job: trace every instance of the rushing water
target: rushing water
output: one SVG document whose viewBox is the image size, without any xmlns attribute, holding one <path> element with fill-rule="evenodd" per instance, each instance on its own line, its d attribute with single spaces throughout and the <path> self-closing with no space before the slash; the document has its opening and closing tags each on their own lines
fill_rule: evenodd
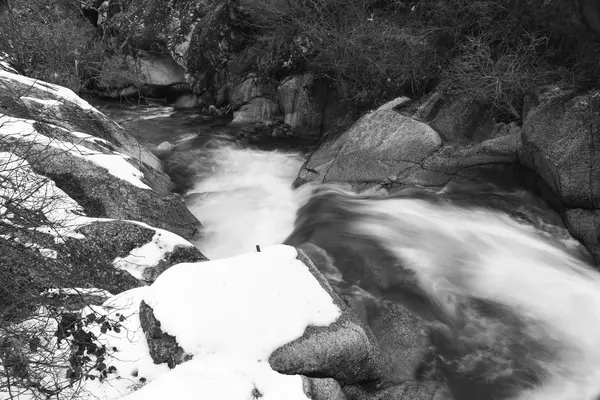
<svg viewBox="0 0 600 400">
<path fill-rule="evenodd" d="M 578 244 L 567 236 L 558 219 L 544 205 L 525 193 L 500 193 L 492 188 L 448 187 L 439 190 L 408 188 L 387 194 L 359 194 L 331 185 L 307 185 L 293 191 L 291 185 L 304 159 L 304 151 L 291 152 L 289 143 L 264 142 L 251 147 L 242 147 L 231 140 L 237 132 L 225 122 L 190 113 L 181 113 L 172 118 L 172 110 L 158 108 L 140 114 L 138 109 L 110 114 L 127 127 L 130 122 L 139 138 L 152 146 L 166 139 L 177 145 L 171 158 L 192 170 L 185 198 L 188 206 L 204 225 L 205 236 L 197 245 L 211 259 L 255 250 L 255 246 L 286 242 L 293 245 L 312 243 L 328 251 L 339 270 L 328 275 L 333 286 L 342 291 L 358 288 L 363 300 L 375 305 L 384 300 L 400 301 L 433 323 L 431 339 L 437 353 L 437 360 L 457 399 L 596 400 L 600 394 L 600 274 L 589 266 L 589 260 Z"/>
</svg>

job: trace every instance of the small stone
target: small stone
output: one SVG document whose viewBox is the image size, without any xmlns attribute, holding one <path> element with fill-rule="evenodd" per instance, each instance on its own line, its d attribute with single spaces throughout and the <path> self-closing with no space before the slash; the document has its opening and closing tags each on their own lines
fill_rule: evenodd
<svg viewBox="0 0 600 400">
<path fill-rule="evenodd" d="M 167 141 L 164 141 L 157 146 L 155 151 L 158 153 L 162 153 L 162 154 L 170 152 L 174 149 L 174 145 Z"/>
</svg>

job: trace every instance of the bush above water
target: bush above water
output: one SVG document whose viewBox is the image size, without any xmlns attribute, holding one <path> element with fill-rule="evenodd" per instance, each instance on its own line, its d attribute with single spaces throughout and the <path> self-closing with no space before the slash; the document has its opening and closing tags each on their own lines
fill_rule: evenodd
<svg viewBox="0 0 600 400">
<path fill-rule="evenodd" d="M 189 34 L 195 21 L 211 15 L 211 10 L 224 3 L 234 7 L 242 17 L 240 33 L 244 36 L 242 51 L 232 55 L 229 64 L 230 73 L 238 76 L 250 71 L 257 72 L 266 78 L 278 80 L 290 73 L 309 71 L 334 82 L 340 98 L 360 108 L 372 106 L 399 95 L 420 96 L 442 79 L 474 100 L 492 106 L 497 113 L 519 120 L 521 97 L 535 86 L 551 82 L 561 82 L 584 88 L 594 87 L 600 78 L 600 65 L 596 56 L 600 50 L 600 34 L 587 27 L 575 3 L 567 0 L 394 0 L 179 0 L 174 2 L 133 0 L 122 2 L 101 28 L 94 28 L 84 16 L 79 2 L 75 0 L 54 1 L 42 0 L 34 2 L 14 0 L 10 11 L 3 16 L 0 26 L 0 49 L 13 55 L 19 68 L 28 75 L 77 89 L 99 80 L 107 83 L 121 81 L 122 66 L 115 64 L 121 58 L 108 55 L 135 54 L 138 49 L 167 52 Z"/>
</svg>

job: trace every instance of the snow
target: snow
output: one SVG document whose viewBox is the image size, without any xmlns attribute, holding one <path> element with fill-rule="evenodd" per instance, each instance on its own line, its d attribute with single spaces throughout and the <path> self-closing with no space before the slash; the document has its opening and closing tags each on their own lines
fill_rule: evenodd
<svg viewBox="0 0 600 400">
<path fill-rule="evenodd" d="M 49 108 L 58 106 L 62 104 L 61 100 L 55 99 L 40 99 L 32 97 L 25 96 L 21 96 L 21 100 L 28 102 L 33 102 Z"/>
<path fill-rule="evenodd" d="M 139 305 L 148 287 L 141 287 L 124 292 L 108 300 L 101 306 L 89 306 L 81 312 L 83 316 L 93 312 L 97 315 L 105 315 L 114 320 L 119 320 L 120 316 L 124 316 L 119 333 L 111 330 L 103 334 L 100 330 L 100 325 L 91 330 L 98 336 L 99 342 L 103 344 L 109 349 L 117 348 L 117 351 L 109 351 L 105 364 L 116 368 L 116 372 L 109 375 L 107 379 L 102 382 L 96 379 L 84 381 L 79 399 L 89 399 L 102 400 L 117 399 L 132 392 L 143 385 L 140 379 L 152 381 L 169 372 L 169 367 L 165 364 L 156 365 L 151 358 L 145 336 L 141 328 L 139 318 Z"/>
<path fill-rule="evenodd" d="M 149 186 L 140 181 L 144 176 L 142 172 L 127 161 L 128 156 L 119 153 L 105 154 L 74 143 L 58 140 L 60 139 L 50 138 L 40 133 L 35 129 L 34 124 L 37 121 L 32 120 L 16 118 L 0 114 L 0 136 L 9 137 L 19 141 L 24 141 L 50 147 L 56 148 L 64 151 L 76 157 L 85 159 L 107 170 L 112 175 L 117 178 L 128 182 L 137 187 L 144 189 L 151 190 Z"/>
<path fill-rule="evenodd" d="M 133 249 L 125 258 L 117 257 L 112 264 L 117 268 L 122 269 L 128 272 L 134 277 L 141 280 L 143 277 L 143 271 L 149 267 L 155 267 L 164 258 L 166 254 L 173 251 L 177 246 L 184 247 L 194 247 L 191 243 L 177 235 L 166 230 L 149 227 L 156 231 L 151 241 L 140 247 Z"/>
<path fill-rule="evenodd" d="M 138 309 L 140 301 L 146 288 L 144 287 L 124 292 L 107 300 L 102 306 L 88 306 L 81 311 L 82 318 L 94 312 L 97 317 L 106 316 L 108 321 L 114 322 L 119 321 L 121 328 L 118 333 L 113 330 L 101 333 L 101 324 L 93 323 L 88 326 L 88 330 L 97 336 L 99 344 L 105 345 L 107 349 L 105 364 L 116 368 L 115 372 L 109 374 L 102 382 L 98 379 L 82 381 L 72 387 L 68 387 L 66 372 L 69 365 L 68 359 L 70 355 L 69 347 L 65 344 L 59 346 L 54 335 L 57 329 L 57 320 L 42 308 L 37 315 L 12 328 L 26 331 L 35 334 L 41 340 L 40 349 L 37 354 L 28 354 L 33 359 L 39 358 L 44 361 L 36 371 L 42 382 L 51 388 L 56 386 L 66 388 L 60 394 L 59 398 L 85 400 L 109 400 L 121 398 L 143 385 L 140 379 L 152 380 L 167 373 L 169 369 L 166 364 L 155 365 L 149 354 L 146 340 L 140 325 Z M 13 392 L 19 390 L 20 394 L 14 397 L 0 390 L 0 399 L 34 400 L 43 397 L 29 389 L 12 387 Z M 0 388 L 5 388 L 6 384 L 2 382 L 3 375 L 0 374 Z M 93 370 L 88 372 L 98 377 L 98 371 Z M 95 356 L 91 356 L 91 363 L 95 362 Z"/>
<path fill-rule="evenodd" d="M 102 306 L 89 306 L 81 311 L 82 318 L 92 314 L 99 316 L 105 315 L 111 321 L 118 321 L 123 317 L 119 331 L 112 330 L 102 333 L 100 324 L 91 324 L 89 329 L 108 350 L 104 364 L 117 368 L 103 380 L 85 380 L 60 396 L 82 400 L 155 400 L 169 398 L 180 400 L 203 398 L 214 400 L 250 400 L 258 398 L 262 400 L 306 400 L 301 376 L 279 374 L 270 368 L 268 358 L 273 351 L 301 336 L 308 325 L 329 325 L 339 317 L 340 311 L 306 266 L 296 258 L 298 254 L 293 247 L 277 245 L 263 248 L 262 251 L 214 261 L 180 264 L 172 267 L 160 276 L 153 285 L 130 290 L 108 299 Z M 138 310 L 141 299 L 152 306 L 163 330 L 177 337 L 178 343 L 194 358 L 170 370 L 165 363 L 157 365 L 152 362 L 144 333 L 141 329 Z M 47 376 L 64 385 L 67 357 L 55 357 L 55 366 L 47 370 Z M 46 323 L 46 337 L 52 339 L 56 324 Z M 31 394 L 18 397 L 23 400 L 36 398 Z M 70 290 L 60 289 L 48 293 L 68 293 Z"/>
<path fill-rule="evenodd" d="M 249 253 L 229 258 L 199 263 L 185 263 L 174 266 L 161 274 L 143 298 L 152 308 L 164 331 L 177 337 L 178 342 L 186 352 L 196 355 L 207 355 L 217 351 L 238 357 L 266 360 L 274 350 L 301 336 L 307 325 L 327 326 L 336 320 L 340 312 L 329 295 L 321 286 L 305 265 L 298 259 L 295 248 L 283 245 L 267 246 L 259 252 Z M 215 308 L 210 310 L 209 304 L 214 304 Z"/>
<path fill-rule="evenodd" d="M 56 250 L 44 248 L 38 244 L 32 242 L 26 241 L 16 236 L 9 234 L 1 234 L 0 238 L 4 239 L 8 241 L 13 241 L 22 245 L 26 247 L 31 248 L 37 249 L 42 256 L 48 258 L 53 259 L 57 259 L 57 252 Z M 0 206 L 1 211 L 4 206 Z"/>
<path fill-rule="evenodd" d="M 56 96 L 70 102 L 75 104 L 83 109 L 98 112 L 95 108 L 75 94 L 73 91 L 67 88 L 17 74 L 17 73 L 0 69 L 0 78 L 12 80 L 43 91 L 53 96 Z"/>
<path fill-rule="evenodd" d="M 40 213 L 40 223 L 45 225 L 33 227 L 38 231 L 49 233 L 59 238 L 65 236 L 77 238 L 82 238 L 84 236 L 74 231 L 83 224 L 89 222 L 89 218 L 82 216 L 83 212 L 81 206 L 55 185 L 53 181 L 34 172 L 27 161 L 9 152 L 0 152 L 0 199 L 4 199 L 0 204 L 0 218 L 10 221 L 16 217 L 15 213 L 19 210 L 27 210 Z M 46 254 L 51 257 L 55 254 L 50 252 Z M 46 224 L 41 216 L 45 218 Z"/>
<path fill-rule="evenodd" d="M 179 400 L 205 399 L 216 400 L 251 400 L 255 399 L 264 400 L 306 400 L 307 396 L 303 392 L 302 378 L 298 375 L 283 375 L 275 372 L 265 363 L 223 359 L 217 356 L 210 356 L 205 359 L 189 361 L 170 371 L 158 380 L 151 382 L 144 388 L 128 396 L 121 398 L 125 400 L 149 400 L 171 398 Z"/>
<path fill-rule="evenodd" d="M 112 145 L 111 143 L 104 139 L 93 136 L 82 132 L 72 131 L 68 131 L 71 135 L 83 140 Z M 128 155 L 124 157 L 128 158 Z"/>
<path fill-rule="evenodd" d="M 48 289 L 43 292 L 43 295 L 46 295 L 50 297 L 56 296 L 69 295 L 84 295 L 100 297 L 109 298 L 114 297 L 111 293 L 103 289 L 93 288 L 55 288 L 53 289 Z"/>
<path fill-rule="evenodd" d="M 179 400 L 201 398 L 216 400 L 250 400 L 259 393 L 264 400 L 305 399 L 301 376 L 286 376 L 273 371 L 267 361 L 274 350 L 300 337 L 309 325 L 323 326 L 330 325 L 340 316 L 340 310 L 304 264 L 298 260 L 295 248 L 282 245 L 264 247 L 261 252 L 249 253 L 229 258 L 199 263 L 184 263 L 172 267 L 159 276 L 156 282 L 145 290 L 143 298 L 152 308 L 164 331 L 176 337 L 180 346 L 195 358 L 180 365 L 124 399 L 131 400 L 146 399 L 150 400 L 174 397 Z"/>
</svg>

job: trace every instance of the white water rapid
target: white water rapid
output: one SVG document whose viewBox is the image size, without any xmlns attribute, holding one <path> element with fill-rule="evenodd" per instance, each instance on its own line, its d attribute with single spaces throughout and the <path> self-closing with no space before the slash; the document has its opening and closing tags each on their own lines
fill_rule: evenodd
<svg viewBox="0 0 600 400">
<path fill-rule="evenodd" d="M 393 298 L 393 291 L 411 290 L 421 296 L 445 327 L 438 335 L 438 353 L 457 400 L 475 399 L 554 400 L 598 400 L 600 393 L 600 274 L 565 240 L 536 222 L 515 219 L 504 211 L 466 201 L 445 191 L 407 191 L 391 196 L 359 195 L 331 186 L 305 186 L 293 191 L 291 185 L 303 161 L 298 154 L 259 151 L 222 146 L 210 151 L 212 173 L 201 177 L 188 195 L 188 206 L 204 225 L 206 237 L 197 245 L 210 258 L 218 258 L 255 250 L 255 246 L 286 242 L 293 245 L 312 243 L 330 252 L 345 279 L 353 281 L 375 296 Z M 461 375 L 473 376 L 485 389 L 478 394 L 465 388 Z M 365 276 L 350 277 L 358 272 Z"/>
<path fill-rule="evenodd" d="M 256 250 L 256 246 L 263 246 L 282 243 L 293 230 L 297 210 L 307 199 L 308 189 L 294 191 L 291 186 L 304 160 L 299 153 L 254 150 L 228 145 L 222 145 L 208 151 L 208 160 L 210 171 L 200 177 L 188 194 L 187 205 L 191 212 L 199 218 L 203 225 L 203 239 L 196 244 L 203 253 L 211 259 L 222 258 Z"/>
</svg>

